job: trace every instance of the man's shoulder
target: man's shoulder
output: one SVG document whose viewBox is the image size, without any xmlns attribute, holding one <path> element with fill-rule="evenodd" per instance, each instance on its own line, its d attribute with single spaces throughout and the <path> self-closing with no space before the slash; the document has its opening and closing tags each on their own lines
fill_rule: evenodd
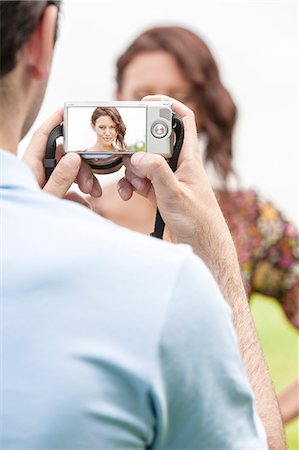
<svg viewBox="0 0 299 450">
<path fill-rule="evenodd" d="M 168 260 L 170 264 L 182 264 L 185 258 L 190 258 L 193 253 L 192 249 L 189 245 L 181 244 L 174 244 L 139 233 L 118 225 L 103 217 L 83 206 L 70 201 L 57 199 L 48 195 L 49 209 L 48 213 L 52 214 L 51 209 L 56 211 L 57 224 L 64 222 L 63 228 L 59 225 L 60 231 L 58 233 L 67 235 L 69 240 L 73 236 L 84 236 L 84 246 L 99 247 L 103 250 L 103 246 L 109 246 L 111 253 L 113 248 L 119 253 L 126 251 L 130 251 L 130 257 L 138 258 L 139 262 L 146 264 L 146 260 L 140 260 L 143 254 L 155 260 L 157 266 L 165 265 Z"/>
</svg>

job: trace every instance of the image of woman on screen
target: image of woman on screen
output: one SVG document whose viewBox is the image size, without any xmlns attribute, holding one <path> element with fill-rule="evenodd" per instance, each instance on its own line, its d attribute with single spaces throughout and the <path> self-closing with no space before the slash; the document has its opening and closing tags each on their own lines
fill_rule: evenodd
<svg viewBox="0 0 299 450">
<path fill-rule="evenodd" d="M 126 126 L 123 121 L 121 116 L 117 109 L 113 107 L 97 107 L 94 111 L 91 117 L 91 126 L 96 135 L 96 142 L 93 146 L 88 148 L 86 151 L 105 152 L 126 151 L 126 145 L 124 141 L 126 130 Z"/>
</svg>

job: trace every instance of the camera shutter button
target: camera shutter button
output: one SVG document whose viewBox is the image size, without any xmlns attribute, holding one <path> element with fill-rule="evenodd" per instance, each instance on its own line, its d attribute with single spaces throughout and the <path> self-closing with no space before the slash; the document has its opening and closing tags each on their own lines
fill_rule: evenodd
<svg viewBox="0 0 299 450">
<path fill-rule="evenodd" d="M 162 122 L 160 120 L 152 125 L 152 127 L 151 131 L 153 136 L 157 138 L 162 138 L 166 136 L 168 132 L 168 126 Z"/>
</svg>

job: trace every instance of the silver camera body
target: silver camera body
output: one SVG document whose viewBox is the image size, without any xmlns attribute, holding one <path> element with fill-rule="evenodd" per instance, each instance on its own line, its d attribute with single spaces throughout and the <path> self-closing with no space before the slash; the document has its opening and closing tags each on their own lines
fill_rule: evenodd
<svg viewBox="0 0 299 450">
<path fill-rule="evenodd" d="M 169 160 L 173 153 L 174 138 L 172 101 L 153 101 L 147 102 L 137 101 L 133 102 L 121 101 L 105 102 L 65 102 L 63 128 L 65 152 L 77 152 L 91 167 L 95 173 L 111 173 L 121 168 L 123 156 L 133 154 L 140 151 L 161 155 Z"/>
</svg>

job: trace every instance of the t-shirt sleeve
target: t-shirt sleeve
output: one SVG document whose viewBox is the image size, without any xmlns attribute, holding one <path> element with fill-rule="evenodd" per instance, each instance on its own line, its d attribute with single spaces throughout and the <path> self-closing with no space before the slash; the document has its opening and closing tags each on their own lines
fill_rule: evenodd
<svg viewBox="0 0 299 450">
<path fill-rule="evenodd" d="M 196 256 L 192 255 L 187 258 L 177 279 L 162 332 L 155 367 L 152 386 L 152 402 L 156 418 L 157 439 L 153 448 L 170 449 L 190 449 L 229 450 L 268 449 L 267 442 L 263 427 L 256 413 L 254 398 L 239 353 L 236 337 L 233 330 L 229 308 L 223 299 L 215 282 L 203 263 Z"/>
</svg>

